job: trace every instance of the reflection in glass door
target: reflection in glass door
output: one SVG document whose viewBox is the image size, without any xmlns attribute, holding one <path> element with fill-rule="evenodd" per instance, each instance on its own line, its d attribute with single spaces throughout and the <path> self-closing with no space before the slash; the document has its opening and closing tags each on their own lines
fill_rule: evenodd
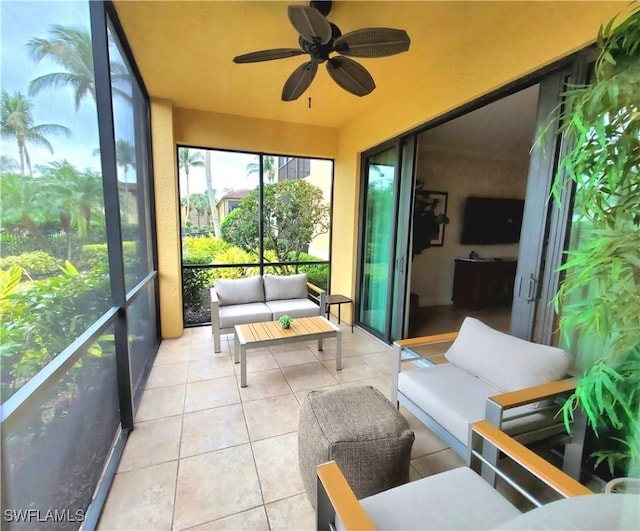
<svg viewBox="0 0 640 531">
<path fill-rule="evenodd" d="M 361 259 L 358 322 L 372 332 L 385 338 L 388 334 L 390 318 L 389 303 L 390 286 L 393 281 L 393 252 L 395 241 L 396 168 L 399 150 L 394 146 L 366 159 L 363 212 L 363 233 L 361 243 Z"/>
</svg>

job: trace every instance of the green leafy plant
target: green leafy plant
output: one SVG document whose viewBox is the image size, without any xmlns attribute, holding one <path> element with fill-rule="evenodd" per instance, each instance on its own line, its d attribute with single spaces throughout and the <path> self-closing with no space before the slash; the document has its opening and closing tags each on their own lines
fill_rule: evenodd
<svg viewBox="0 0 640 531">
<path fill-rule="evenodd" d="M 26 252 L 16 256 L 10 256 L 0 259 L 0 269 L 5 270 L 15 267 L 21 268 L 29 277 L 34 278 L 48 276 L 55 273 L 59 273 L 59 260 L 49 253 L 44 251 L 33 251 L 31 252 Z"/>
<path fill-rule="evenodd" d="M 616 26 L 617 17 L 599 30 L 598 43 L 601 50 L 595 65 L 595 80 L 588 85 L 571 87 L 566 94 L 562 116 L 563 132 L 573 139 L 574 147 L 560 161 L 553 189 L 557 202 L 567 186 L 575 186 L 572 231 L 578 242 L 575 249 L 568 251 L 566 261 L 561 268 L 564 278 L 554 301 L 560 317 L 560 327 L 567 342 L 575 335 L 579 335 L 584 357 L 577 364 L 583 373 L 575 391 L 562 408 L 567 426 L 577 407 L 583 410 L 601 445 L 593 455 L 598 463 L 606 460 L 612 473 L 616 468 L 630 475 L 639 475 L 640 349 L 640 93 L 640 13 L 636 6 L 628 18 Z"/>
<path fill-rule="evenodd" d="M 281 327 L 286 329 L 291 327 L 292 322 L 293 324 L 293 319 L 288 315 L 283 315 L 278 319 L 278 323 L 279 323 Z"/>
<path fill-rule="evenodd" d="M 3 402 L 27 382 L 43 367 L 68 346 L 72 338 L 79 337 L 111 304 L 109 278 L 105 273 L 96 269 L 88 273 L 81 273 L 68 261 L 60 270 L 59 275 L 31 282 L 22 289 L 17 289 L 21 279 L 21 269 L 14 267 L 0 274 L 0 315 L 0 353 L 3 369 L 0 375 L 0 394 Z M 91 357 L 98 356 L 95 348 L 90 350 Z"/>
<path fill-rule="evenodd" d="M 424 181 L 417 179 L 416 184 L 414 205 L 413 226 L 413 256 L 418 255 L 431 246 L 431 241 L 437 237 L 441 226 L 449 223 L 449 220 L 445 214 L 436 212 L 439 206 L 439 199 L 432 197 L 430 193 L 424 189 Z"/>
<path fill-rule="evenodd" d="M 203 305 L 203 296 L 202 291 L 211 286 L 212 278 L 211 269 L 205 268 L 183 268 L 183 308 L 196 312 L 202 309 Z M 199 253 L 193 253 L 183 258 L 183 264 L 204 265 L 211 263 L 208 252 L 201 252 Z"/>
</svg>

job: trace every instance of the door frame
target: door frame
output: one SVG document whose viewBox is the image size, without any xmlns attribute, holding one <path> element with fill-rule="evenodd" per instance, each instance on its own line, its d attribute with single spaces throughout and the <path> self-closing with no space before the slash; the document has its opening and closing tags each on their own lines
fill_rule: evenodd
<svg viewBox="0 0 640 531">
<path fill-rule="evenodd" d="M 361 153 L 359 206 L 357 259 L 356 278 L 356 295 L 355 310 L 353 318 L 357 325 L 376 337 L 391 344 L 390 335 L 391 311 L 385 315 L 385 331 L 381 333 L 364 323 L 360 320 L 362 283 L 362 277 L 364 272 L 365 234 L 365 217 L 368 194 L 368 171 L 369 167 L 368 160 L 372 157 L 387 150 L 396 148 L 397 152 L 394 171 L 394 183 L 400 177 L 401 157 L 401 147 L 400 136 L 378 145 L 371 149 Z M 392 256 L 394 256 L 397 243 L 396 238 L 398 223 L 397 216 L 400 200 L 398 187 L 394 185 L 393 200 L 393 224 L 391 232 L 394 236 L 392 242 Z M 389 278 L 393 279 L 393 273 L 395 269 L 395 260 L 389 259 Z M 390 307 L 393 292 L 391 283 L 387 291 L 387 307 Z"/>
<path fill-rule="evenodd" d="M 423 133 L 513 94 L 537 84 L 569 68 L 575 72 L 584 71 L 584 65 L 594 57 L 594 45 L 562 58 L 534 72 L 507 84 L 457 108 L 447 112 L 393 138 L 360 153 L 360 186 L 356 280 L 355 320 L 357 324 L 377 337 L 391 343 L 390 327 L 391 311 L 387 317 L 387 335 L 383 337 L 359 321 L 361 299 L 360 294 L 363 266 L 364 208 L 366 204 L 366 192 L 365 188 L 367 164 L 367 159 L 377 153 L 396 145 L 398 149 L 397 173 L 402 167 L 401 155 L 403 142 L 410 141 Z M 540 343 L 550 343 L 552 334 L 553 311 L 548 308 L 552 295 L 558 287 L 559 277 L 555 269 L 561 264 L 569 213 L 568 207 L 561 210 L 548 211 L 549 235 L 551 245 L 541 250 L 539 259 L 545 261 L 546 267 L 542 274 L 544 283 L 537 286 L 535 293 L 538 298 L 543 297 L 542 301 L 538 300 L 537 308 L 545 308 L 539 318 L 543 325 L 534 330 L 535 318 L 530 319 L 530 330 L 520 330 L 518 335 L 533 337 Z M 406 333 L 407 287 L 410 265 L 406 259 L 404 266 L 405 283 L 404 288 L 405 300 L 401 310 L 402 330 Z M 395 197 L 394 211 L 397 215 L 399 204 L 399 197 Z M 394 215 L 394 231 L 397 235 L 397 217 Z M 393 292 L 388 297 L 389 306 L 394 301 Z M 415 164 L 413 164 L 412 182 L 415 182 Z M 412 231 L 411 218 L 406 231 Z M 395 239 L 393 256 L 396 256 L 395 247 L 398 243 Z M 518 287 L 516 282 L 513 295 Z"/>
</svg>

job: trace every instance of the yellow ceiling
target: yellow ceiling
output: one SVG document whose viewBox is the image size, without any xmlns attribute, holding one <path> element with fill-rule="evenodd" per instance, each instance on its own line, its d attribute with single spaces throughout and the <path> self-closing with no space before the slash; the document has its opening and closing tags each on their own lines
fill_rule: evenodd
<svg viewBox="0 0 640 531">
<path fill-rule="evenodd" d="M 395 56 L 373 59 L 357 59 L 372 75 L 378 87 L 370 95 L 359 98 L 344 91 L 332 82 L 322 64 L 309 90 L 294 102 L 280 102 L 282 86 L 292 71 L 308 59 L 306 55 L 266 62 L 236 65 L 231 60 L 236 55 L 268 48 L 297 47 L 297 33 L 288 21 L 286 5 L 307 2 L 263 1 L 149 1 L 115 0 L 115 6 L 150 95 L 171 100 L 176 107 L 289 122 L 339 128 L 397 99 L 422 95 L 426 98 L 438 97 L 442 86 L 473 83 L 474 66 L 479 65 L 499 70 L 506 62 L 516 61 L 505 42 L 522 42 L 523 38 L 543 56 L 549 43 L 545 36 L 550 29 L 557 34 L 584 31 L 585 24 L 573 24 L 596 3 L 584 3 L 582 10 L 569 2 L 359 1 L 336 1 L 328 18 L 339 26 L 343 33 L 366 27 L 389 27 L 405 29 L 411 38 L 410 51 Z M 525 38 L 519 28 L 524 21 L 529 29 Z M 584 35 L 579 35 L 574 41 L 585 43 Z M 312 106 L 308 109 L 308 97 L 312 97 Z M 587 35 L 595 36 L 596 26 Z"/>
<path fill-rule="evenodd" d="M 424 22 L 435 19 L 449 27 L 456 27 L 462 14 L 461 5 L 447 2 L 381 2 L 335 1 L 328 19 L 338 25 L 343 33 L 366 27 L 393 27 L 407 30 L 411 39 L 411 49 L 404 54 L 376 59 L 356 59 L 372 73 L 377 86 L 372 94 L 359 98 L 343 91 L 330 78 L 322 64 L 309 90 L 294 102 L 281 102 L 280 97 L 283 84 L 294 69 L 307 60 L 305 55 L 268 62 L 237 65 L 231 61 L 235 55 L 268 48 L 298 47 L 298 37 L 287 16 L 287 5 L 309 3 L 276 1 L 156 1 L 115 0 L 115 6 L 148 90 L 152 96 L 172 100 L 175 106 L 215 112 L 323 126 L 339 127 L 385 98 L 394 98 L 399 85 L 433 82 L 425 68 L 417 70 L 409 68 L 416 58 L 438 55 L 442 48 L 434 40 L 434 35 L 443 34 L 443 29 Z M 312 106 L 308 108 L 308 97 L 312 98 Z"/>
</svg>

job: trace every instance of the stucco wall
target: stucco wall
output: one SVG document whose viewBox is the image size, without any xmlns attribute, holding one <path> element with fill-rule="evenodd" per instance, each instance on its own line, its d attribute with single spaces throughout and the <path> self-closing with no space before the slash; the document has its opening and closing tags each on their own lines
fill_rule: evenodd
<svg viewBox="0 0 640 531">
<path fill-rule="evenodd" d="M 183 330 L 182 307 L 182 294 L 178 189 L 176 151 L 173 132 L 173 109 L 170 101 L 155 99 L 151 100 L 152 140 L 155 196 L 156 225 L 158 256 L 160 320 L 162 338 L 181 337 Z"/>
<path fill-rule="evenodd" d="M 360 153 L 368 149 L 539 69 L 594 42 L 599 27 L 624 7 L 621 2 L 444 2 L 435 4 L 421 17 L 409 17 L 405 26 L 409 34 L 426 31 L 435 44 L 423 54 L 402 54 L 393 60 L 399 76 L 392 97 L 381 98 L 374 92 L 370 97 L 374 105 L 364 113 L 337 129 L 210 113 L 187 109 L 173 109 L 175 142 L 196 146 L 290 154 L 294 155 L 335 158 L 332 292 L 354 296 L 355 288 Z M 173 295 L 169 298 L 161 293 L 162 322 L 181 321 L 181 305 Z M 165 154 L 156 149 L 157 128 L 154 123 L 154 166 L 157 172 L 175 172 L 175 160 L 169 162 Z M 175 259 L 160 262 L 170 264 L 170 270 L 161 270 L 161 279 L 171 277 L 179 290 L 180 278 L 173 265 L 179 261 L 179 247 L 172 239 L 166 247 L 174 246 Z M 416 71 L 427 72 L 430 83 L 402 83 L 405 77 L 415 75 Z M 403 9 L 403 2 L 379 2 L 375 11 Z M 177 206 L 175 211 L 157 209 L 163 216 L 176 214 L 168 223 L 177 225 Z M 156 186 L 157 193 L 163 195 L 171 189 Z M 349 310 L 345 307 L 345 321 L 350 321 Z M 171 142 L 163 138 L 162 143 L 168 149 Z M 375 60 L 370 66 L 375 75 Z M 163 186 L 170 186 L 162 176 Z"/>
</svg>

